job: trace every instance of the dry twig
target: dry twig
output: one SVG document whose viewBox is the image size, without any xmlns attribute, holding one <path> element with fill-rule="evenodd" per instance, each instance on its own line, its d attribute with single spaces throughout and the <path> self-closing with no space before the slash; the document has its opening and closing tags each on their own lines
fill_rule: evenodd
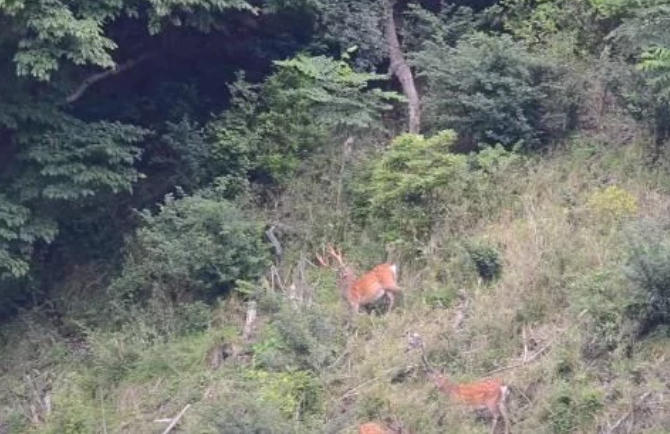
<svg viewBox="0 0 670 434">
<path fill-rule="evenodd" d="M 174 428 L 185 413 L 190 407 L 190 404 L 187 404 L 180 412 L 176 417 L 172 419 L 172 421 L 168 427 L 164 430 L 162 434 L 167 434 Z"/>
</svg>

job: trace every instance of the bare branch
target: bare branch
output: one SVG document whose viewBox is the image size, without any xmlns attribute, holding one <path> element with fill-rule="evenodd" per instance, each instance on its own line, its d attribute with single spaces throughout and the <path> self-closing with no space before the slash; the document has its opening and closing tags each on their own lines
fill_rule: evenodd
<svg viewBox="0 0 670 434">
<path fill-rule="evenodd" d="M 277 227 L 273 223 L 265 233 L 273 248 L 277 262 L 280 262 L 282 257 L 283 251 L 282 247 L 279 241 L 274 232 Z"/>
<path fill-rule="evenodd" d="M 168 427 L 163 432 L 163 434 L 167 434 L 174 428 L 185 413 L 190 407 L 190 404 L 187 404 L 176 417 L 172 419 L 172 421 Z"/>
<path fill-rule="evenodd" d="M 257 311 L 256 302 L 252 300 L 253 301 L 249 301 L 247 308 L 245 324 L 243 330 L 243 337 L 245 342 L 249 343 L 253 334 L 257 316 Z"/>
<path fill-rule="evenodd" d="M 88 77 L 69 95 L 65 98 L 64 103 L 67 104 L 71 104 L 79 100 L 92 85 L 100 81 L 119 74 L 132 68 L 151 57 L 157 55 L 154 53 L 152 54 L 146 54 L 134 59 L 129 60 L 123 63 L 115 65 L 112 69 L 93 74 Z"/>
</svg>

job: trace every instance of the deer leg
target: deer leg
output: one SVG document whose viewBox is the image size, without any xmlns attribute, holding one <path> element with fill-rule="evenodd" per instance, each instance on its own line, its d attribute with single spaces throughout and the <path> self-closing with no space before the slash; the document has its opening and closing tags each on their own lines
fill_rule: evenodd
<svg viewBox="0 0 670 434">
<path fill-rule="evenodd" d="M 495 430 L 497 425 L 498 417 L 498 415 L 495 415 L 493 418 L 492 423 L 491 430 L 490 434 L 495 434 Z"/>
<path fill-rule="evenodd" d="M 507 412 L 506 406 L 504 400 L 500 402 L 499 406 L 499 410 L 504 422 L 505 426 L 505 434 L 509 434 L 509 418 Z"/>
<path fill-rule="evenodd" d="M 495 430 L 497 425 L 498 419 L 500 414 L 499 413 L 498 405 L 497 404 L 491 405 L 489 403 L 489 410 L 492 416 L 492 424 L 490 434 L 495 434 Z"/>
<path fill-rule="evenodd" d="M 386 312 L 391 312 L 392 309 L 394 304 L 394 296 L 392 292 L 391 291 L 387 291 L 386 294 L 390 301 L 388 311 Z"/>
</svg>

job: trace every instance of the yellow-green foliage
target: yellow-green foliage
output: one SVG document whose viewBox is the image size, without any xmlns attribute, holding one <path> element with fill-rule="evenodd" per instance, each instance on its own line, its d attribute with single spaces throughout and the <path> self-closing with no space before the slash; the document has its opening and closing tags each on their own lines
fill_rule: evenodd
<svg viewBox="0 0 670 434">
<path fill-rule="evenodd" d="M 476 218 L 488 211 L 500 199 L 497 188 L 489 189 L 492 181 L 496 180 L 498 175 L 505 172 L 518 157 L 514 154 L 506 151 L 501 147 L 488 148 L 468 155 L 453 153 L 452 148 L 457 139 L 457 134 L 452 130 L 445 130 L 429 138 L 415 134 L 404 134 L 395 138 L 388 148 L 366 168 L 371 173 L 354 188 L 365 200 L 358 200 L 367 206 L 369 215 L 380 222 L 383 238 L 396 241 L 424 240 L 438 224 L 443 223 L 450 226 L 463 224 L 463 220 L 471 215 Z"/>
<path fill-rule="evenodd" d="M 610 185 L 604 189 L 598 190 L 591 194 L 587 201 L 587 205 L 591 211 L 609 221 L 619 221 L 634 216 L 638 210 L 638 203 L 636 197 L 626 190 L 616 185 Z"/>
<path fill-rule="evenodd" d="M 47 418 L 47 424 L 36 432 L 40 434 L 88 434 L 95 431 L 96 422 L 95 417 L 95 401 L 94 396 L 92 396 L 82 388 L 82 375 L 75 373 L 70 373 L 61 378 L 57 383 L 53 399 L 53 416 Z"/>
<path fill-rule="evenodd" d="M 260 370 L 247 370 L 245 374 L 245 378 L 258 384 L 259 396 L 266 404 L 279 409 L 287 418 L 291 418 L 298 412 L 316 413 L 322 410 L 323 403 L 321 398 L 322 394 L 321 386 L 316 378 L 307 371 L 289 371 L 276 373 Z"/>
</svg>

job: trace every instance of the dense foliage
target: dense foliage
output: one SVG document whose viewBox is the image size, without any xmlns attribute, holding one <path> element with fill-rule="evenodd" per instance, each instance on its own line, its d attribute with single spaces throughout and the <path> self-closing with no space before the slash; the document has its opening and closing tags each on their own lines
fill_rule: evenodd
<svg viewBox="0 0 670 434">
<path fill-rule="evenodd" d="M 0 0 L 0 433 L 156 433 L 160 420 L 174 420 L 173 432 L 234 433 L 354 433 L 359 422 L 401 419 L 415 433 L 479 432 L 485 429 L 480 420 L 456 409 L 423 375 L 415 333 L 422 336 L 428 359 L 458 381 L 500 374 L 508 386 L 512 433 L 654 433 L 670 431 L 666 360 L 670 355 L 670 194 L 670 0 L 408 0 Z M 315 256 L 331 243 L 342 249 L 347 263 L 357 274 L 384 260 L 398 264 L 400 291 L 390 312 L 384 298 L 349 316 L 342 305 L 338 275 Z"/>
</svg>

